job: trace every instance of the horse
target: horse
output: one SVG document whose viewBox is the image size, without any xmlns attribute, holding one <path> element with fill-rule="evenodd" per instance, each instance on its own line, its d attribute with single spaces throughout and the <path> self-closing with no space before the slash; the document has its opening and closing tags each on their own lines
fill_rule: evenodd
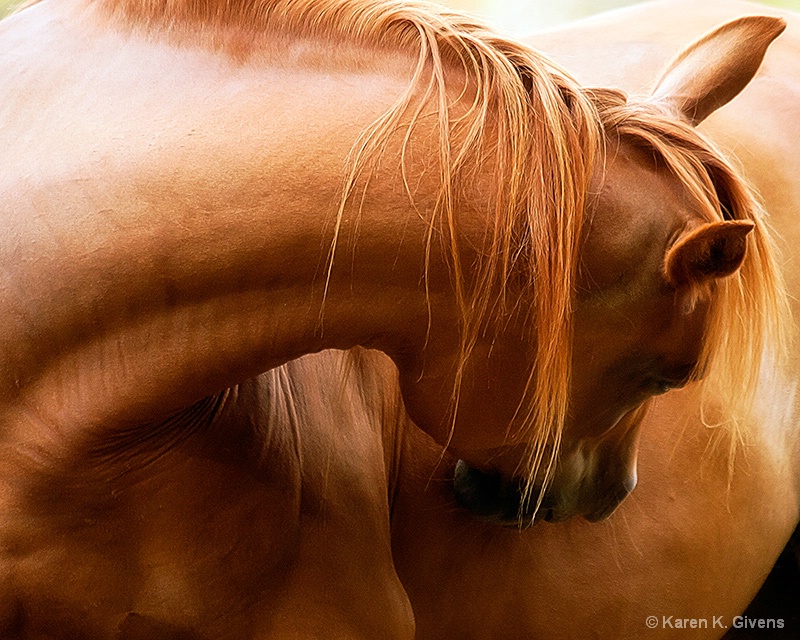
<svg viewBox="0 0 800 640">
<path fill-rule="evenodd" d="M 636 441 L 644 403 L 651 396 L 700 377 L 722 389 L 735 358 L 763 351 L 780 331 L 782 291 L 771 253 L 771 240 L 754 199 L 725 160 L 691 127 L 745 87 L 783 24 L 778 20 L 745 21 L 750 45 L 709 64 L 710 84 L 698 87 L 680 66 L 666 77 L 658 102 L 622 103 L 617 92 L 586 92 L 545 58 L 458 15 L 390 2 L 143 3 L 41 0 L 0 24 L 2 146 L 6 154 L 0 190 L 4 223 L 2 319 L 3 539 L 2 635 L 9 637 L 411 637 L 414 617 L 391 560 L 388 495 L 397 468 L 365 426 L 408 419 L 461 459 L 451 487 L 466 512 L 516 527 L 578 515 L 606 518 L 635 484 Z M 372 373 L 382 383 L 352 382 L 354 406 L 331 419 L 322 385 L 297 386 L 307 361 L 287 365 L 302 354 L 357 345 L 377 348 L 390 358 L 396 374 Z M 357 365 L 328 355 L 325 382 Z M 379 397 L 376 386 L 400 391 Z"/>
<path fill-rule="evenodd" d="M 455 482 L 463 504 L 481 516 L 511 525 L 581 515 L 597 520 L 608 515 L 635 485 L 635 413 L 648 397 L 704 374 L 710 385 L 728 391 L 735 376 L 745 398 L 758 369 L 758 354 L 780 332 L 783 295 L 757 205 L 728 163 L 695 133 L 694 124 L 745 87 L 783 23 L 766 19 L 749 26 L 757 36 L 735 69 L 709 64 L 710 83 L 694 87 L 684 68 L 674 70 L 657 103 L 622 104 L 611 93 L 587 92 L 533 50 L 493 33 L 473 19 L 407 3 L 291 0 L 221 3 L 42 0 L 2 22 L 3 57 L 13 68 L 1 85 L 7 166 L 2 195 L 10 267 L 4 339 L 7 430 L 35 440 L 101 438 L 161 421 L 236 383 L 310 352 L 361 345 L 387 352 L 398 368 L 406 408 L 417 425 L 464 461 Z"/>
<path fill-rule="evenodd" d="M 782 378 L 767 376 L 758 393 L 759 416 L 753 422 L 746 443 L 731 461 L 725 437 L 705 425 L 717 422 L 703 410 L 702 395 L 694 384 L 655 398 L 643 419 L 639 451 L 639 487 L 606 522 L 591 524 L 578 520 L 539 526 L 519 533 L 475 523 L 460 510 L 449 486 L 457 463 L 430 439 L 410 428 L 403 435 L 391 515 L 395 565 L 414 608 L 418 637 L 427 640 L 459 638 L 675 638 L 765 637 L 792 638 L 798 636 L 796 603 L 783 611 L 770 610 L 768 600 L 756 613 L 744 612 L 800 521 L 800 431 L 796 400 L 798 351 L 795 346 Z M 602 14 L 562 29 L 533 36 L 528 41 L 568 68 L 583 83 L 617 86 L 628 91 L 646 91 L 680 46 L 722 23 L 747 15 L 771 13 L 788 21 L 787 31 L 772 47 L 763 68 L 740 98 L 712 115 L 701 128 L 735 155 L 763 198 L 773 226 L 784 240 L 784 272 L 797 314 L 798 276 L 792 268 L 798 244 L 796 162 L 794 151 L 798 143 L 794 120 L 800 100 L 794 76 L 800 17 L 745 2 L 669 0 Z M 693 50 L 712 56 L 713 38 L 705 37 Z"/>
</svg>

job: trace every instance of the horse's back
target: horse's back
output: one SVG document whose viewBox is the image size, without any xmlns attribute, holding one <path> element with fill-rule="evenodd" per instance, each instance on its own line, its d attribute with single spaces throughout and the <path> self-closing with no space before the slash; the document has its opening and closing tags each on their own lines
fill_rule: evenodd
<svg viewBox="0 0 800 640">
<path fill-rule="evenodd" d="M 613 11 L 605 12 L 556 29 L 536 34 L 526 38 L 528 42 L 561 64 L 582 84 L 589 86 L 614 86 L 633 93 L 648 93 L 658 73 L 671 59 L 689 43 L 726 22 L 746 15 L 765 15 L 781 17 L 789 21 L 789 27 L 770 48 L 764 63 L 768 68 L 776 64 L 776 50 L 794 48 L 786 42 L 797 38 L 797 28 L 800 24 L 800 15 L 763 5 L 739 0 L 712 0 L 700 3 L 689 0 L 656 0 Z M 730 104 L 735 105 L 751 90 L 749 89 Z"/>
</svg>

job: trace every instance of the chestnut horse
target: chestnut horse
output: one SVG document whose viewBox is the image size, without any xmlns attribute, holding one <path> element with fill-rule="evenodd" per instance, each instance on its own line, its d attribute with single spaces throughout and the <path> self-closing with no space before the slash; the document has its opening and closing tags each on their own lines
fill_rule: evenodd
<svg viewBox="0 0 800 640">
<path fill-rule="evenodd" d="M 800 519 L 800 430 L 796 400 L 799 352 L 795 346 L 784 383 L 767 378 L 759 393 L 760 411 L 729 475 L 729 456 L 717 430 L 706 429 L 698 390 L 693 386 L 655 398 L 641 428 L 639 487 L 611 518 L 598 525 L 574 520 L 517 532 L 478 525 L 456 509 L 448 484 L 455 461 L 442 462 L 442 449 L 412 429 L 405 433 L 394 495 L 392 529 L 396 567 L 414 607 L 419 639 L 599 638 L 718 638 L 727 632 L 737 638 L 760 619 L 741 617 Z M 788 30 L 772 47 L 762 70 L 740 98 L 710 117 L 703 127 L 715 140 L 735 153 L 763 196 L 773 224 L 785 240 L 785 272 L 797 314 L 800 295 L 800 274 L 791 268 L 800 244 L 797 204 L 800 200 L 796 150 L 800 144 L 795 121 L 800 113 L 800 88 L 794 75 L 800 38 L 800 16 L 775 11 L 789 22 Z M 580 81 L 644 92 L 679 47 L 724 21 L 766 11 L 764 6 L 721 0 L 700 3 L 681 0 L 648 4 L 595 17 L 568 28 L 533 37 L 531 41 L 575 73 Z M 776 611 L 745 637 L 796 638 L 800 632 L 797 602 L 789 611 Z M 696 48 L 704 57 L 713 56 L 713 39 Z"/>
<path fill-rule="evenodd" d="M 507 524 L 608 515 L 634 486 L 638 426 L 646 398 L 705 374 L 708 388 L 723 393 L 739 373 L 746 391 L 732 396 L 746 410 L 762 352 L 780 351 L 782 290 L 759 207 L 734 171 L 682 118 L 698 122 L 745 87 L 783 23 L 762 18 L 743 23 L 748 45 L 707 63 L 708 83 L 699 86 L 680 64 L 663 80 L 658 102 L 625 103 L 614 91 L 586 92 L 544 58 L 470 20 L 419 6 L 384 2 L 310 1 L 234 3 L 41 0 L 0 24 L 2 145 L 3 309 L 0 322 L 3 398 L 0 623 L 4 637 L 122 638 L 217 637 L 410 637 L 414 621 L 390 559 L 388 493 L 398 468 L 377 431 L 408 424 L 396 388 L 415 423 L 461 458 L 454 495 L 475 514 Z M 304 361 L 274 368 L 302 354 L 362 344 L 390 355 L 399 375 L 334 354 L 318 369 Z M 332 415 L 328 393 L 353 399 Z"/>
<path fill-rule="evenodd" d="M 634 414 L 647 398 L 705 373 L 710 386 L 748 404 L 762 351 L 780 339 L 782 295 L 767 233 L 754 200 L 727 163 L 673 109 L 691 110 L 695 123 L 745 87 L 783 23 L 765 18 L 747 27 L 757 35 L 733 69 L 708 63 L 709 85 L 696 88 L 683 68 L 674 70 L 657 103 L 622 104 L 614 93 L 584 91 L 543 57 L 463 16 L 405 3 L 341 0 L 175 1 L 43 0 L 2 22 L 0 55 L 12 69 L 0 82 L 5 154 L 2 197 L 9 281 L 1 330 L 7 353 L 2 380 L 10 441 L 103 438 L 160 421 L 234 384 L 306 353 L 362 345 L 381 349 L 398 365 L 405 404 L 416 424 L 472 466 L 461 465 L 457 484 L 463 503 L 488 518 L 512 524 L 581 515 L 598 520 L 610 513 L 635 484 Z M 589 233 L 581 233 L 586 210 L 593 223 Z"/>
</svg>

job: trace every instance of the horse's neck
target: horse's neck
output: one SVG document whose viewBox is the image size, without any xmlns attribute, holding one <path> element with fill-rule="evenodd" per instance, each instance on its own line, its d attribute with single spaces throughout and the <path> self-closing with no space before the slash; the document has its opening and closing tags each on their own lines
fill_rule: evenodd
<svg viewBox="0 0 800 640">
<path fill-rule="evenodd" d="M 133 35 L 124 36 L 75 17 L 52 22 L 52 8 L 43 1 L 3 26 L 18 55 L 30 54 L 20 68 L 0 81 L 0 108 L 7 126 L 0 135 L 5 153 L 16 161 L 2 177 L 3 262 L 6 266 L 1 333 L 4 396 L 19 398 L 44 421 L 142 421 L 179 408 L 198 398 L 313 350 L 367 343 L 390 351 L 405 339 L 424 339 L 430 300 L 436 305 L 436 265 L 433 261 L 428 299 L 419 289 L 425 267 L 425 224 L 411 206 L 398 170 L 378 173 L 365 200 L 358 193 L 343 215 L 333 270 L 326 272 L 348 153 L 362 130 L 393 103 L 407 78 L 372 72 L 322 69 L 307 64 L 278 66 L 260 58 L 243 63 L 205 51 L 175 48 Z M 428 185 L 423 181 L 410 185 L 423 207 Z"/>
</svg>

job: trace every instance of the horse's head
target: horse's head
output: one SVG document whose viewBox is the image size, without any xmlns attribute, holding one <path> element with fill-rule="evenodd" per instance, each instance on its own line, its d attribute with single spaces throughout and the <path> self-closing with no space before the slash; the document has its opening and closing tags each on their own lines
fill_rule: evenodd
<svg viewBox="0 0 800 640">
<path fill-rule="evenodd" d="M 647 152 L 623 143 L 622 148 L 610 149 L 604 179 L 591 209 L 583 249 L 573 316 L 573 338 L 569 413 L 547 491 L 538 507 L 539 517 L 558 520 L 579 514 L 593 520 L 608 516 L 635 486 L 638 432 L 647 399 L 698 378 L 707 359 L 705 347 L 712 301 L 717 297 L 716 282 L 738 271 L 745 259 L 748 237 L 755 225 L 747 220 L 711 220 L 678 180 Z M 527 479 L 518 477 L 522 450 L 514 457 L 506 444 L 492 452 L 494 459 L 485 473 L 461 463 L 456 472 L 456 490 L 461 504 L 491 518 L 516 522 Z M 548 483 L 542 472 L 537 479 L 531 500 L 524 503 L 530 516 L 536 509 L 538 488 Z M 545 452 L 543 469 L 555 449 Z"/>
<path fill-rule="evenodd" d="M 524 331 L 524 303 L 515 306 L 502 327 L 475 342 L 469 362 L 458 372 L 460 401 L 452 432 L 439 437 L 462 459 L 455 468 L 456 501 L 477 516 L 500 523 L 525 526 L 539 519 L 560 520 L 579 514 L 593 521 L 608 517 L 635 486 L 638 432 L 649 398 L 703 377 L 713 366 L 731 371 L 731 349 L 742 348 L 741 357 L 757 361 L 768 325 L 759 324 L 757 304 L 776 305 L 771 293 L 755 293 L 773 284 L 766 233 L 751 194 L 721 156 L 692 127 L 736 95 L 752 79 L 769 44 L 783 29 L 782 21 L 752 17 L 723 26 L 685 51 L 664 75 L 649 101 L 628 103 L 622 93 L 604 90 L 589 92 L 600 114 L 606 145 L 594 171 L 579 244 L 570 317 L 572 341 L 563 428 L 551 429 L 537 440 L 522 425 L 535 421 L 539 407 L 525 404 L 526 395 L 537 381 L 526 374 L 553 345 L 534 344 Z M 420 390 L 424 378 L 406 382 L 406 400 L 412 416 L 433 399 Z M 750 384 L 751 362 L 746 362 L 743 386 Z"/>
</svg>

